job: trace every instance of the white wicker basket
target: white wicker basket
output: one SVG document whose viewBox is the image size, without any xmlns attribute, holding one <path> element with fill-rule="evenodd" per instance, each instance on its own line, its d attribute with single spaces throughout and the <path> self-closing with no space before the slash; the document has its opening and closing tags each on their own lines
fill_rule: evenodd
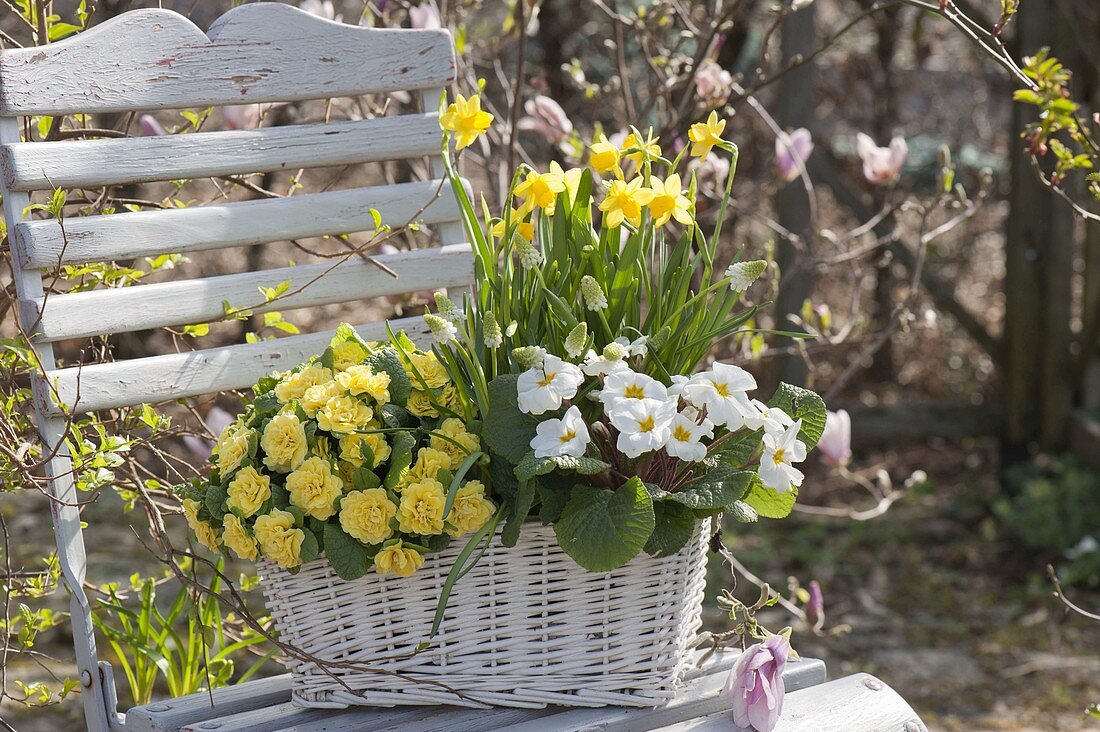
<svg viewBox="0 0 1100 732">
<path fill-rule="evenodd" d="M 479 562 L 453 589 L 441 630 L 424 652 L 412 653 L 428 636 L 441 587 L 462 543 L 429 557 L 412 578 L 381 577 L 372 572 L 353 582 L 338 579 L 322 556 L 293 575 L 261 562 L 264 592 L 281 639 L 321 661 L 353 662 L 359 667 L 318 669 L 315 663 L 292 660 L 294 703 L 312 707 L 341 707 L 352 705 L 456 704 L 470 706 L 542 707 L 548 704 L 578 706 L 657 706 L 673 697 L 686 664 L 687 648 L 701 624 L 701 605 L 704 593 L 706 536 L 700 527 L 692 541 L 676 555 L 658 560 L 643 554 L 610 574 L 584 572 L 558 546 L 552 528 L 528 524 L 514 548 L 504 548 L 495 541 Z"/>
</svg>

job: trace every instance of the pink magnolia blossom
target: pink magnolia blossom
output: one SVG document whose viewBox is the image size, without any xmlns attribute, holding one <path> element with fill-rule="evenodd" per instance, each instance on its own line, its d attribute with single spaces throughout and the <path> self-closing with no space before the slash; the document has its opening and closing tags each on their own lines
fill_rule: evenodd
<svg viewBox="0 0 1100 732">
<path fill-rule="evenodd" d="M 234 421 L 235 417 L 220 407 L 214 406 L 209 411 L 204 420 L 206 426 L 211 433 L 218 435 L 230 424 Z M 206 459 L 211 455 L 214 442 L 208 439 L 197 437 L 193 435 L 184 435 L 183 440 L 190 451 L 202 459 Z"/>
<path fill-rule="evenodd" d="M 784 182 L 788 183 L 800 177 L 802 171 L 814 148 L 811 134 L 806 128 L 800 128 L 788 134 L 782 132 L 776 139 L 775 147 L 777 176 Z"/>
<path fill-rule="evenodd" d="M 894 137 L 888 147 L 878 147 L 875 141 L 865 133 L 858 133 L 857 138 L 857 152 L 863 162 L 863 172 L 866 179 L 874 185 L 884 185 L 892 182 L 897 178 L 907 157 L 908 149 L 906 141 L 901 137 Z"/>
<path fill-rule="evenodd" d="M 238 130 L 253 129 L 259 126 L 262 110 L 260 104 L 226 106 L 222 108 L 222 113 L 225 124 L 230 130 Z"/>
<path fill-rule="evenodd" d="M 568 138 L 573 131 L 572 123 L 560 105 L 549 96 L 539 95 L 525 102 L 524 108 L 527 115 L 517 122 L 519 129 L 534 132 L 553 144 L 557 144 Z"/>
<path fill-rule="evenodd" d="M 424 2 L 419 5 L 409 9 L 409 15 L 411 27 L 415 29 L 437 29 L 442 28 L 442 21 L 438 10 L 433 2 Z"/>
<path fill-rule="evenodd" d="M 336 14 L 334 5 L 332 0 L 300 0 L 299 8 L 309 13 L 322 18 L 339 22 L 342 18 Z"/>
<path fill-rule="evenodd" d="M 167 132 L 157 119 L 151 115 L 147 114 L 143 114 L 139 119 L 139 127 L 143 133 L 148 136 L 162 136 L 167 135 Z"/>
<path fill-rule="evenodd" d="M 738 659 L 722 692 L 731 703 L 734 723 L 739 726 L 753 729 L 759 732 L 772 732 L 781 714 L 785 690 L 782 676 L 791 647 L 784 636 L 775 635 L 746 649 Z"/>
<path fill-rule="evenodd" d="M 694 81 L 697 96 L 701 99 L 717 105 L 725 104 L 730 95 L 733 81 L 731 74 L 715 61 L 706 59 L 699 67 L 694 76 Z"/>
<path fill-rule="evenodd" d="M 851 458 L 851 422 L 849 414 L 843 409 L 835 412 L 831 411 L 827 412 L 826 424 L 817 446 L 825 462 L 834 466 L 845 466 Z"/>
</svg>

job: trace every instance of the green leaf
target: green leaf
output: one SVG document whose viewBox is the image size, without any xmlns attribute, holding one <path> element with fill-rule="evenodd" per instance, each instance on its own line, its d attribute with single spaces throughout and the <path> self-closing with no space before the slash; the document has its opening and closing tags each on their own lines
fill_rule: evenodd
<svg viewBox="0 0 1100 732">
<path fill-rule="evenodd" d="M 375 351 L 368 356 L 366 362 L 374 372 L 385 371 L 390 377 L 389 393 L 391 402 L 399 406 L 404 406 L 411 391 L 412 385 L 402 365 L 397 350 L 390 346 L 385 346 Z"/>
<path fill-rule="evenodd" d="M 388 470 L 384 480 L 384 486 L 389 492 L 395 487 L 412 463 L 412 451 L 416 443 L 415 437 L 410 432 L 396 432 L 392 438 L 391 453 Z"/>
<path fill-rule="evenodd" d="M 219 484 L 211 484 L 208 489 L 205 498 L 205 505 L 211 516 L 221 517 L 226 513 L 225 508 L 225 503 L 228 496 L 227 492 L 227 488 Z"/>
<path fill-rule="evenodd" d="M 522 481 L 546 474 L 558 470 L 572 471 L 584 475 L 590 475 L 599 473 L 610 468 L 609 464 L 601 460 L 588 457 L 561 456 L 537 458 L 532 451 L 527 453 L 514 470 L 517 478 Z"/>
<path fill-rule="evenodd" d="M 410 428 L 416 425 L 418 420 L 406 409 L 395 404 L 389 403 L 380 407 L 379 410 L 383 424 L 389 428 Z"/>
<path fill-rule="evenodd" d="M 664 500 L 678 503 L 700 512 L 719 512 L 726 506 L 743 497 L 756 473 L 745 471 L 737 471 L 727 466 L 718 466 L 707 471 L 696 481 L 675 492 L 665 494 Z"/>
<path fill-rule="evenodd" d="M 510 510 L 501 537 L 501 543 L 507 547 L 514 547 L 518 539 L 520 530 L 533 504 L 535 492 L 535 482 L 531 480 L 519 480 L 515 496 L 509 507 Z"/>
<path fill-rule="evenodd" d="M 518 376 L 514 374 L 503 374 L 492 380 L 488 386 L 489 406 L 482 435 L 492 450 L 517 465 L 522 461 L 530 449 L 530 442 L 535 437 L 538 418 L 519 411 L 517 385 Z"/>
<path fill-rule="evenodd" d="M 687 507 L 678 503 L 667 501 L 662 501 L 654 504 L 655 527 L 644 548 L 647 553 L 656 557 L 665 557 L 674 554 L 686 545 L 693 535 L 697 519 L 693 512 Z"/>
<path fill-rule="evenodd" d="M 581 566 L 590 571 L 607 572 L 625 564 L 642 550 L 654 530 L 655 522 L 654 507 L 648 491 L 640 478 L 633 477 L 614 492 L 604 489 L 580 485 L 574 487 L 572 495 L 554 529 L 561 548 Z"/>
<path fill-rule="evenodd" d="M 302 565 L 316 558 L 320 552 L 320 545 L 316 534 L 311 530 L 307 528 L 303 528 L 304 539 L 301 546 L 300 557 Z"/>
<path fill-rule="evenodd" d="M 738 500 L 727 506 L 726 512 L 730 514 L 738 521 L 742 523 L 752 523 L 757 521 L 759 517 L 758 513 L 754 508 L 744 501 Z"/>
<path fill-rule="evenodd" d="M 380 477 L 371 470 L 364 466 L 356 470 L 352 476 L 354 490 L 367 490 L 377 488 L 381 483 Z M 363 448 L 370 449 L 364 443 Z"/>
<path fill-rule="evenodd" d="M 800 440 L 805 443 L 807 451 L 815 447 L 824 430 L 827 416 L 825 403 L 815 392 L 785 383 L 781 383 L 775 394 L 768 402 L 768 406 L 780 408 L 795 420 L 802 419 L 802 425 L 799 435 Z"/>
<path fill-rule="evenodd" d="M 763 434 L 762 430 L 752 431 L 747 429 L 736 433 L 723 440 L 719 445 L 711 450 L 704 462 L 710 465 L 719 464 L 739 468 L 749 463 L 755 453 L 760 446 Z"/>
<path fill-rule="evenodd" d="M 324 536 L 324 551 L 332 568 L 341 579 L 348 581 L 356 579 L 364 575 L 371 567 L 373 563 L 373 555 L 368 547 L 344 532 L 337 523 L 329 523 L 325 525 Z"/>
<path fill-rule="evenodd" d="M 757 512 L 761 517 L 776 519 L 786 518 L 792 511 L 799 492 L 792 486 L 789 491 L 781 493 L 766 486 L 757 478 L 752 481 L 748 492 L 743 499 L 746 504 Z"/>
<path fill-rule="evenodd" d="M 545 526 L 558 521 L 571 495 L 572 489 L 572 482 L 569 476 L 565 475 L 549 474 L 539 479 L 537 486 L 537 492 L 540 504 L 539 519 Z"/>
</svg>

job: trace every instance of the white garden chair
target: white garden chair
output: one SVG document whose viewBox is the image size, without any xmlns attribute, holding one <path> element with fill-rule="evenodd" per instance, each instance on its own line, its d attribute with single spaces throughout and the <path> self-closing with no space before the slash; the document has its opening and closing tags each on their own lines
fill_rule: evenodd
<svg viewBox="0 0 1100 732">
<path fill-rule="evenodd" d="M 430 158 L 433 176 L 441 176 L 436 104 L 456 73 L 452 41 L 444 30 L 378 30 L 345 25 L 318 18 L 286 5 L 263 3 L 240 6 L 220 17 L 205 34 L 180 14 L 158 9 L 133 10 L 64 42 L 0 53 L 0 151 L 4 175 L 0 187 L 11 244 L 21 320 L 33 329 L 34 345 L 46 375 L 33 383 L 41 440 L 55 454 L 49 462 L 54 528 L 63 577 L 70 591 L 75 653 L 89 730 L 350 730 L 355 729 L 446 730 L 682 729 L 733 729 L 716 693 L 731 659 L 721 659 L 693 678 L 682 699 L 657 710 L 598 709 L 477 711 L 452 709 L 369 710 L 299 709 L 291 706 L 289 677 L 283 676 L 233 686 L 201 694 L 118 712 L 111 666 L 97 657 L 88 599 L 83 589 L 86 559 L 70 459 L 61 441 L 68 411 L 83 413 L 247 387 L 272 370 L 284 369 L 323 349 L 330 334 L 319 333 L 256 343 L 58 369 L 52 342 L 214 320 L 222 316 L 222 302 L 253 302 L 258 288 L 291 279 L 293 290 L 332 266 L 328 263 L 44 297 L 42 272 L 59 264 L 134 258 L 166 252 L 188 252 L 374 229 L 374 209 L 393 227 L 415 220 L 437 227 L 439 247 L 376 257 L 399 277 L 353 257 L 316 283 L 277 302 L 280 311 L 442 287 L 469 286 L 474 272 L 454 200 L 438 180 L 197 207 L 56 220 L 33 220 L 26 211 L 31 191 L 149 182 L 411 158 Z M 82 113 L 112 113 L 332 98 L 398 91 L 419 91 L 425 113 L 349 122 L 158 137 L 22 143 L 22 117 Z M 924 730 L 919 718 L 899 696 L 871 676 L 857 675 L 827 683 L 821 661 L 806 660 L 790 664 L 788 704 L 781 729 Z M 384 337 L 384 323 L 359 328 L 367 339 Z M 395 321 L 394 326 L 423 336 L 419 322 Z"/>
</svg>

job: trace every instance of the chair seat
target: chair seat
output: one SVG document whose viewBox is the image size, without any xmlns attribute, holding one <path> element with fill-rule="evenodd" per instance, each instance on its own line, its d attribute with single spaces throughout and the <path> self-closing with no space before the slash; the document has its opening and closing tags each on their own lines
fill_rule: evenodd
<svg viewBox="0 0 1100 732">
<path fill-rule="evenodd" d="M 137 732 L 321 732 L 394 730 L 398 732 L 487 732 L 506 729 L 512 732 L 564 732 L 595 729 L 605 732 L 655 730 L 737 730 L 719 693 L 738 654 L 726 652 L 690 675 L 683 695 L 664 707 L 637 709 L 611 707 L 591 708 L 497 709 L 483 710 L 442 706 L 385 708 L 305 709 L 290 704 L 291 676 L 283 675 L 218 689 L 213 694 L 201 693 L 134 708 L 126 715 L 125 729 Z M 862 673 L 825 683 L 825 663 L 814 658 L 789 662 L 784 677 L 788 695 L 778 732 L 798 732 L 816 730 L 926 732 L 925 726 L 904 700 L 879 680 Z"/>
</svg>

